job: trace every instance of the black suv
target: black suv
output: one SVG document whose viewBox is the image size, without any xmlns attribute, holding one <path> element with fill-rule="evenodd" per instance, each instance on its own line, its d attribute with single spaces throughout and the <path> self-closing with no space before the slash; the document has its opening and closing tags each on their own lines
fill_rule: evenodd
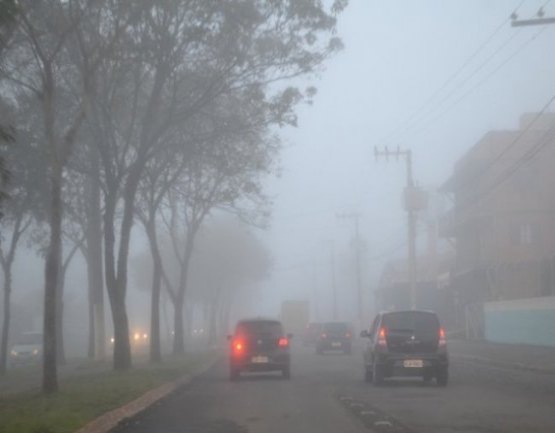
<svg viewBox="0 0 555 433">
<path fill-rule="evenodd" d="M 322 325 L 320 334 L 316 343 L 316 352 L 321 355 L 324 351 L 335 350 L 342 351 L 347 354 L 350 354 L 352 350 L 352 326 L 346 322 L 327 322 Z"/>
<path fill-rule="evenodd" d="M 289 341 L 292 337 L 291 333 L 285 336 L 282 325 L 278 320 L 266 319 L 252 319 L 239 321 L 236 326 L 234 335 L 228 337 L 230 344 L 229 360 L 230 364 L 230 380 L 237 380 L 242 371 L 253 372 L 281 371 L 284 378 L 290 378 L 290 346 Z"/>
<path fill-rule="evenodd" d="M 406 311 L 384 312 L 377 315 L 370 330 L 361 332 L 361 337 L 367 337 L 369 341 L 364 355 L 365 367 L 365 378 L 368 382 L 372 381 L 377 385 L 381 384 L 386 377 L 397 376 L 420 376 L 428 383 L 434 376 L 439 386 L 446 386 L 448 381 L 448 357 L 445 333 L 435 312 L 410 310 Z"/>
</svg>

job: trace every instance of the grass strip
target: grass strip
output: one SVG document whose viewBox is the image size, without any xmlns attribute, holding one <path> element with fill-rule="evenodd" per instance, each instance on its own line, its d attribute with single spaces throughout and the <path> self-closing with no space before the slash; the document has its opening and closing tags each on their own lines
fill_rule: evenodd
<svg viewBox="0 0 555 433">
<path fill-rule="evenodd" d="M 142 365 L 125 372 L 106 371 L 71 377 L 61 381 L 60 391 L 54 395 L 44 396 L 34 390 L 0 397 L 0 433 L 72 433 L 100 415 L 117 408 L 139 397 L 147 391 L 163 384 L 177 379 L 188 373 L 193 373 L 212 359 L 214 354 L 189 354 L 182 357 L 171 358 L 160 364 L 154 365 Z"/>
</svg>

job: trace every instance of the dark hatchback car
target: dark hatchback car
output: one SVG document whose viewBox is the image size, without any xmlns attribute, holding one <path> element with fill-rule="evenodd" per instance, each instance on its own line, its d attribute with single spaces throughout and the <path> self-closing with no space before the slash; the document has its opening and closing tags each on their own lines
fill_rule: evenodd
<svg viewBox="0 0 555 433">
<path fill-rule="evenodd" d="M 284 335 L 283 325 L 278 321 L 270 319 L 248 319 L 237 323 L 234 335 L 228 337 L 230 344 L 229 362 L 230 366 L 230 380 L 235 380 L 239 378 L 241 372 L 260 372 L 281 371 L 284 378 L 290 378 L 290 341 L 292 334 Z"/>
<path fill-rule="evenodd" d="M 348 322 L 327 322 L 322 325 L 321 331 L 316 344 L 316 351 L 319 355 L 326 351 L 341 351 L 347 354 L 352 353 L 352 338 L 353 334 L 352 327 Z"/>
<path fill-rule="evenodd" d="M 372 381 L 377 385 L 382 384 L 385 378 L 395 376 L 420 376 L 426 382 L 436 379 L 438 385 L 446 387 L 448 380 L 448 356 L 445 333 L 435 312 L 410 310 L 410 311 L 385 312 L 377 315 L 370 330 L 361 332 L 361 336 L 369 339 L 364 356 L 365 366 L 365 378 L 368 382 Z"/>
</svg>

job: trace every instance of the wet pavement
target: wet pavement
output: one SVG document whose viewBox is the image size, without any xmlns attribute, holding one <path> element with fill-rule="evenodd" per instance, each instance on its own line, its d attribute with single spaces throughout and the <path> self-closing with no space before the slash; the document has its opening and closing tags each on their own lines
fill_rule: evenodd
<svg viewBox="0 0 555 433">
<path fill-rule="evenodd" d="M 136 417 L 126 420 L 115 429 L 114 433 L 264 432 L 320 433 L 335 432 L 461 433 L 490 432 L 555 432 L 555 375 L 484 363 L 484 358 L 474 361 L 470 356 L 458 357 L 460 346 L 454 342 L 449 385 L 445 389 L 432 384 L 425 384 L 419 379 L 389 379 L 383 387 L 376 387 L 363 381 L 362 357 L 360 348 L 356 347 L 352 355 L 333 354 L 317 355 L 312 348 L 293 347 L 292 379 L 284 380 L 277 374 L 244 376 L 237 382 L 229 382 L 225 359 L 218 363 L 215 367 Z"/>
</svg>

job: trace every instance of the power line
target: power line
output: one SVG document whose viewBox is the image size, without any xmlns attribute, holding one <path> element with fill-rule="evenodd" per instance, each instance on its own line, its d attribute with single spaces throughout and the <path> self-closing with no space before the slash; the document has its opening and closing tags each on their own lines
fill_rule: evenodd
<svg viewBox="0 0 555 433">
<path fill-rule="evenodd" d="M 522 44 L 500 64 L 481 80 L 463 94 L 450 105 L 433 117 L 428 118 L 424 123 L 417 131 L 418 132 L 425 131 L 429 126 L 437 121 L 454 108 L 470 95 L 483 85 L 493 76 L 519 54 L 545 31 L 544 27 L 528 39 Z"/>
<path fill-rule="evenodd" d="M 459 83 L 458 87 L 455 88 L 450 92 L 439 102 L 438 106 L 442 106 L 446 102 L 461 88 L 464 86 L 471 80 L 480 72 L 501 52 L 507 47 L 518 34 L 518 32 L 513 32 L 488 58 L 480 64 L 463 80 Z"/>
<path fill-rule="evenodd" d="M 485 40 L 461 65 L 455 72 L 451 74 L 443 84 L 416 110 L 404 121 L 403 120 L 401 130 L 397 129 L 386 135 L 381 141 L 384 142 L 390 142 L 393 138 L 401 136 L 409 129 L 416 118 L 420 117 L 422 111 L 432 104 L 445 88 L 459 76 L 484 49 L 511 19 L 510 15 L 502 21 Z M 525 1 L 523 0 L 514 9 L 513 15 L 516 14 Z"/>
</svg>

